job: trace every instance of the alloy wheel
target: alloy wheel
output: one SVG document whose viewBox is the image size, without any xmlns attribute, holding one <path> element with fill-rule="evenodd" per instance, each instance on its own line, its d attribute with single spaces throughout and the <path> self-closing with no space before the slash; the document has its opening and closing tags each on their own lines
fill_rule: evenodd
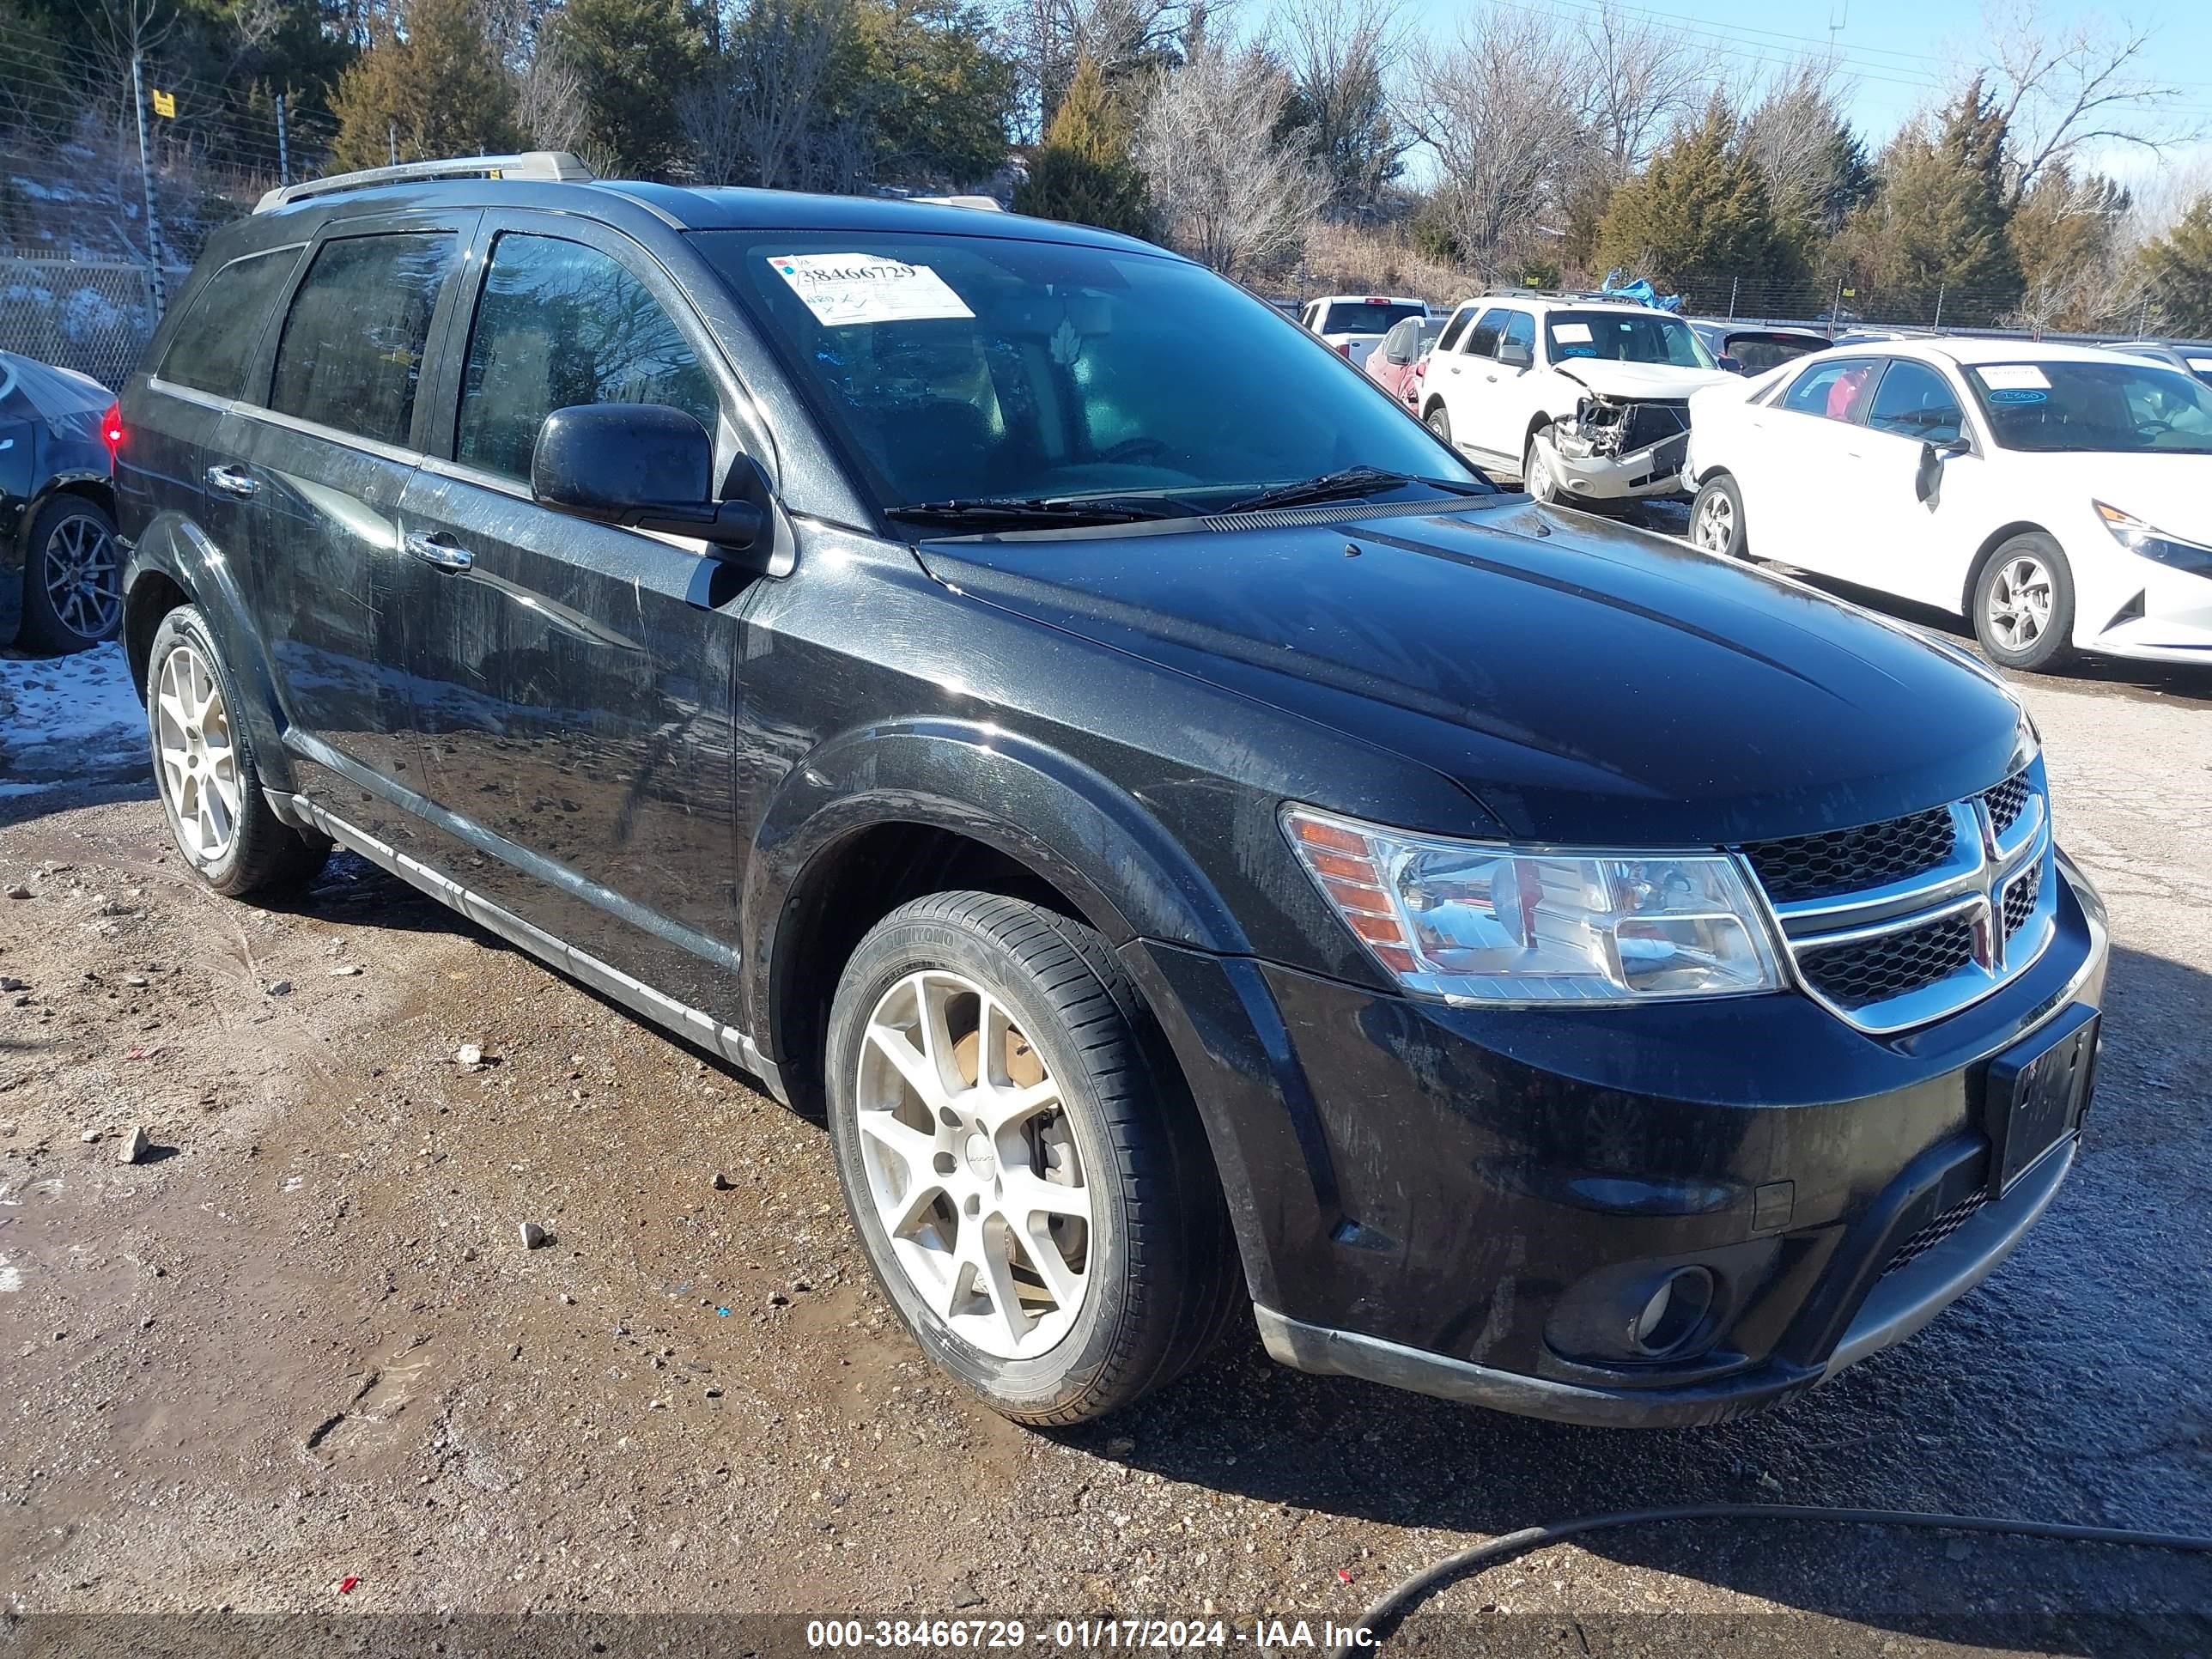
<svg viewBox="0 0 2212 1659">
<path fill-rule="evenodd" d="M 154 715 L 155 752 L 162 785 L 183 849 L 204 863 L 216 861 L 228 850 L 235 835 L 240 803 L 238 758 L 227 708 L 209 664 L 193 647 L 182 643 L 170 649 L 157 674 Z"/>
<path fill-rule="evenodd" d="M 1522 482 L 1525 491 L 1537 501 L 1549 503 L 1556 499 L 1558 493 L 1554 483 L 1551 463 L 1540 441 L 1532 441 L 1528 447 Z"/>
<path fill-rule="evenodd" d="M 1717 489 L 1707 494 L 1698 505 L 1692 529 L 1692 543 L 1703 550 L 1724 554 L 1729 550 L 1735 529 L 1735 510 L 1732 503 L 1722 491 Z"/>
<path fill-rule="evenodd" d="M 932 969 L 907 975 L 885 992 L 869 1017 L 860 1061 L 855 1121 L 869 1195 L 898 1269 L 945 1328 L 981 1352 L 1003 1358 L 1030 1358 L 1054 1346 L 1071 1330 L 1088 1294 L 1093 1199 L 1058 1085 L 1004 1004 L 971 979 Z"/>
<path fill-rule="evenodd" d="M 76 514 L 62 520 L 51 532 L 44 547 L 41 574 L 52 612 L 70 632 L 86 641 L 96 641 L 111 634 L 120 615 L 119 572 L 112 535 L 103 523 L 87 514 Z"/>
<path fill-rule="evenodd" d="M 2027 650 L 2042 636 L 2050 623 L 2054 598 L 2054 583 L 2051 572 L 2039 558 L 2021 554 L 2007 560 L 1994 577 L 1989 590 L 1988 618 L 1992 635 L 2005 649 L 2016 652 Z"/>
</svg>

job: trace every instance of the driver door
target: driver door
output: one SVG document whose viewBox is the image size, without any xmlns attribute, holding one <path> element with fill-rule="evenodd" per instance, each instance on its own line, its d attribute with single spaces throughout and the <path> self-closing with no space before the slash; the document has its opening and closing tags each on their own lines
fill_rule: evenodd
<svg viewBox="0 0 2212 1659">
<path fill-rule="evenodd" d="M 1859 522 L 1831 568 L 1836 575 L 1879 591 L 1956 610 L 1973 538 L 1960 526 L 1972 517 L 1965 504 L 1978 489 L 1984 464 L 1975 453 L 1936 460 L 1922 497 L 1923 461 L 1929 445 L 1940 449 L 1960 440 L 1968 431 L 1960 395 L 1941 370 L 1918 361 L 1899 359 L 1888 362 L 1868 402 L 1864 422 L 1852 433 L 1846 445 L 1850 493 Z"/>
<path fill-rule="evenodd" d="M 1503 307 L 1486 308 L 1462 336 L 1455 349 L 1447 354 L 1441 343 L 1427 372 L 1428 386 L 1441 396 L 1449 417 L 1455 446 L 1495 458 L 1486 434 L 1497 424 L 1496 345 L 1507 316 Z"/>
<path fill-rule="evenodd" d="M 422 737 L 426 816 L 447 842 L 448 868 L 465 885 L 595 957 L 697 1008 L 734 1022 L 738 862 L 735 855 L 734 673 L 757 578 L 675 538 L 588 522 L 535 504 L 528 477 L 537 430 L 553 409 L 605 402 L 664 404 L 692 413 L 715 438 L 718 475 L 732 479 L 753 465 L 738 449 L 734 390 L 709 334 L 659 264 L 621 235 L 565 217 L 489 214 L 470 263 L 474 283 L 448 326 L 428 459 L 398 504 L 404 590 L 398 597 Z"/>
</svg>

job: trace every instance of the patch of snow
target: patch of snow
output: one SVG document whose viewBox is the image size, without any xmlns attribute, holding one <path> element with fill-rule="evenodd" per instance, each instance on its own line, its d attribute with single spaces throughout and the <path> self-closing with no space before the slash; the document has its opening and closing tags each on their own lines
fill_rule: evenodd
<svg viewBox="0 0 2212 1659">
<path fill-rule="evenodd" d="M 24 794 L 60 784 L 106 781 L 143 774 L 149 768 L 145 714 L 137 697 L 121 645 L 112 642 L 60 659 L 0 659 L 0 794 Z"/>
</svg>

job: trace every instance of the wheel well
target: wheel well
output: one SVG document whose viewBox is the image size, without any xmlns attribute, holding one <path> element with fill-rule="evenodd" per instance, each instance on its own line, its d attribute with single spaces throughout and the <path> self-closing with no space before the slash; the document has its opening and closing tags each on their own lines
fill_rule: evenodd
<svg viewBox="0 0 2212 1659">
<path fill-rule="evenodd" d="M 191 603 L 191 596 L 173 580 L 157 570 L 143 573 L 126 595 L 122 635 L 134 686 L 143 694 L 154 636 L 163 617 L 173 610 Z"/>
<path fill-rule="evenodd" d="M 845 966 L 864 936 L 889 913 L 911 900 L 940 890 L 969 890 L 997 893 L 1084 921 L 1082 911 L 1049 882 L 1008 854 L 959 832 L 911 823 L 890 823 L 858 831 L 814 858 L 787 903 L 776 935 L 768 994 L 773 1042 L 794 1107 L 817 1113 L 825 1103 L 820 1071 L 829 1010 Z"/>
<path fill-rule="evenodd" d="M 1992 533 L 1977 551 L 1967 569 L 1960 599 L 1960 614 L 1972 620 L 1975 591 L 1981 574 L 2000 547 L 2016 536 L 2030 533 L 2049 535 L 2042 526 L 2028 521 L 2015 521 L 2002 527 Z"/>
</svg>

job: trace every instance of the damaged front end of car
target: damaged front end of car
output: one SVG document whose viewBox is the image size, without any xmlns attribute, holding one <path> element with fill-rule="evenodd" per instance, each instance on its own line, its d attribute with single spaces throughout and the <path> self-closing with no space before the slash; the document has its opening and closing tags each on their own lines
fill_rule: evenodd
<svg viewBox="0 0 2212 1659">
<path fill-rule="evenodd" d="M 1616 500 L 1682 493 L 1681 471 L 1686 458 L 1689 429 L 1688 399 L 1681 398 L 1624 398 L 1592 392 L 1581 396 L 1572 416 L 1555 422 L 1549 429 L 1559 484 L 1568 496 L 1595 500 Z"/>
</svg>

